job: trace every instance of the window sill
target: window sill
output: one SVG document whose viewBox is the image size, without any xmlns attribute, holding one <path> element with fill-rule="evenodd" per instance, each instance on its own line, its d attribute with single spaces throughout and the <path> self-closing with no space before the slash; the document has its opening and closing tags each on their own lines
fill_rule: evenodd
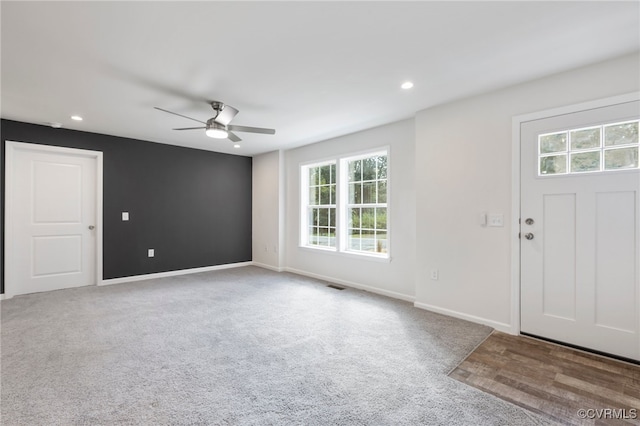
<svg viewBox="0 0 640 426">
<path fill-rule="evenodd" d="M 339 251 L 334 248 L 327 248 L 311 246 L 305 246 L 301 245 L 298 247 L 304 251 L 318 253 L 327 254 L 335 256 L 345 257 L 350 258 L 383 263 L 387 263 L 391 262 L 391 255 L 384 256 L 373 254 L 351 252 L 349 251 Z"/>
</svg>

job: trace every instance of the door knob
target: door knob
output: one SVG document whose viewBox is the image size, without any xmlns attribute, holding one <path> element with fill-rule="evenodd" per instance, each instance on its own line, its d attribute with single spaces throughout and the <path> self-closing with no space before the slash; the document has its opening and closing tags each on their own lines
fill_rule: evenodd
<svg viewBox="0 0 640 426">
<path fill-rule="evenodd" d="M 534 224 L 534 220 L 531 218 L 527 218 L 525 221 L 526 224 L 528 225 L 532 225 Z"/>
<path fill-rule="evenodd" d="M 531 240 L 534 239 L 534 234 L 532 233 L 528 233 L 524 235 L 527 240 Z"/>
<path fill-rule="evenodd" d="M 89 228 L 89 230 L 91 230 L 95 229 L 95 226 L 91 225 L 87 228 Z"/>
</svg>

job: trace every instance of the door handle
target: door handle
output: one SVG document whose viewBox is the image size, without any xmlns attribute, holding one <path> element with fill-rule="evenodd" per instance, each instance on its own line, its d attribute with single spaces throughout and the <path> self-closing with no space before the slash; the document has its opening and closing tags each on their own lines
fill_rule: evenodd
<svg viewBox="0 0 640 426">
<path fill-rule="evenodd" d="M 534 234 L 532 233 L 528 233 L 524 235 L 527 240 L 531 240 L 534 239 Z"/>
<path fill-rule="evenodd" d="M 91 225 L 87 228 L 89 228 L 89 230 L 94 230 L 95 228 L 95 226 Z"/>
</svg>

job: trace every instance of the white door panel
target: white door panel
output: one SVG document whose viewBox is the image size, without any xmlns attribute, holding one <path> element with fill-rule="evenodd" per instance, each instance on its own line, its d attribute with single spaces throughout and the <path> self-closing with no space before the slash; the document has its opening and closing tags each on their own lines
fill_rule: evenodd
<svg viewBox="0 0 640 426">
<path fill-rule="evenodd" d="M 640 107 L 638 101 L 522 123 L 521 128 L 521 291 L 521 331 L 535 335 L 625 357 L 640 360 L 640 278 L 640 245 L 639 214 L 640 208 L 640 169 L 552 175 L 539 175 L 538 135 L 559 131 L 639 119 Z M 533 219 L 533 224 L 526 224 L 527 217 Z"/>
<path fill-rule="evenodd" d="M 97 182 L 98 160 L 94 154 L 84 154 L 80 151 L 8 142 L 11 152 L 6 159 L 12 163 L 6 168 L 11 175 L 7 182 L 11 186 L 7 194 L 7 206 L 10 211 L 10 235 L 8 246 L 11 251 L 10 264 L 6 264 L 7 272 L 6 291 L 10 297 L 14 295 L 96 284 L 97 222 Z"/>
</svg>

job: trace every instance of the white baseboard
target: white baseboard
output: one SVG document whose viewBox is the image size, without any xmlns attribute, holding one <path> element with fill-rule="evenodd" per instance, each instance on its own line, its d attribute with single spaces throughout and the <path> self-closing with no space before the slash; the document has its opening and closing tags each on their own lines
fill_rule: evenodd
<svg viewBox="0 0 640 426">
<path fill-rule="evenodd" d="M 285 268 L 281 267 L 277 267 L 269 265 L 254 261 L 252 264 L 257 267 L 258 267 L 270 270 L 277 272 L 281 272 L 285 271 Z"/>
<path fill-rule="evenodd" d="M 322 280 L 349 287 L 359 289 L 393 298 L 402 300 L 413 303 L 416 297 L 392 291 L 381 289 L 374 287 L 345 280 L 335 278 L 313 273 L 292 268 L 288 267 L 283 269 L 288 272 Z"/>
<path fill-rule="evenodd" d="M 453 317 L 488 326 L 505 333 L 513 334 L 512 326 L 509 324 L 499 322 L 451 310 L 442 308 L 419 302 L 414 302 L 414 306 L 418 308 L 441 314 Z"/>
<path fill-rule="evenodd" d="M 203 267 L 156 273 L 111 279 L 103 280 L 97 284 L 100 286 L 105 285 L 109 285 L 153 279 L 198 273 L 226 269 L 248 266 L 253 265 L 253 262 L 249 261 L 247 262 L 243 262 L 228 264 Z"/>
</svg>

